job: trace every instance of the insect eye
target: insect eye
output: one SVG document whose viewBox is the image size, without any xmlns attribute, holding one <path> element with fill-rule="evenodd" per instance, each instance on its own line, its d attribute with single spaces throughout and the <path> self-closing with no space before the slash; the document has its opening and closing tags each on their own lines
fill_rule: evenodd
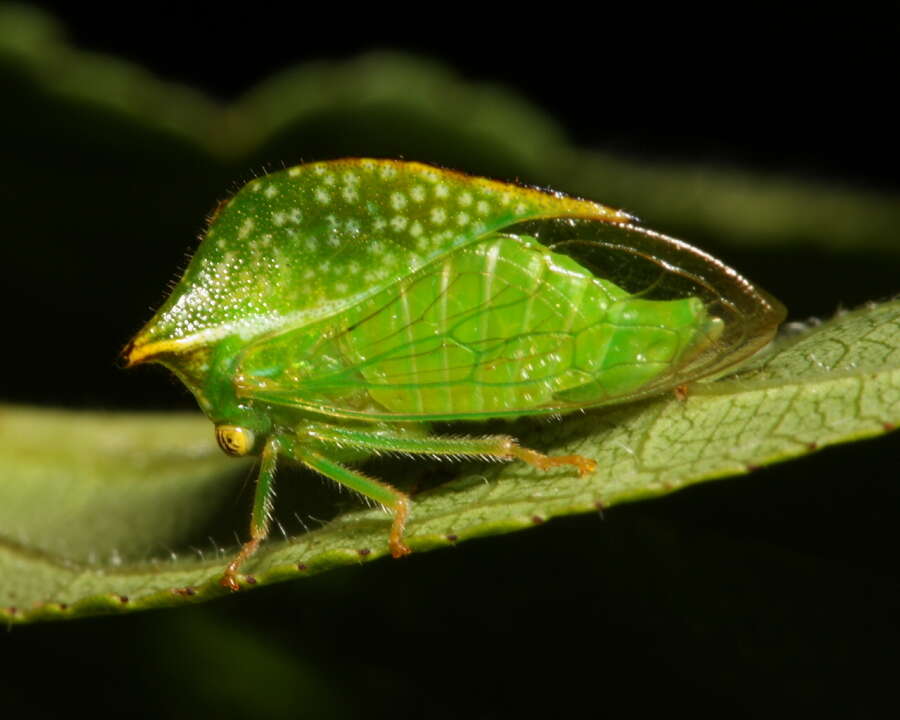
<svg viewBox="0 0 900 720">
<path fill-rule="evenodd" d="M 226 454 L 233 456 L 242 456 L 252 452 L 255 444 L 255 434 L 249 429 L 231 425 L 220 425 L 216 427 L 216 438 L 219 445 Z"/>
</svg>

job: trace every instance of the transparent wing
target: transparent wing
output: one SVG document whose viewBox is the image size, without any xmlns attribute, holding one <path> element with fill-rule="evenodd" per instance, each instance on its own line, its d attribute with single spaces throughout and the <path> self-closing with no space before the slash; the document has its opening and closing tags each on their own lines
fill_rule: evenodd
<svg viewBox="0 0 900 720">
<path fill-rule="evenodd" d="M 514 226 L 515 234 L 490 234 L 481 242 L 456 251 L 359 304 L 327 320 L 260 338 L 243 352 L 239 365 L 239 392 L 244 396 L 331 416 L 423 420 L 450 420 L 562 412 L 639 398 L 721 372 L 745 359 L 769 342 L 785 314 L 780 304 L 714 258 L 680 241 L 638 227 L 577 220 L 540 220 Z"/>
</svg>

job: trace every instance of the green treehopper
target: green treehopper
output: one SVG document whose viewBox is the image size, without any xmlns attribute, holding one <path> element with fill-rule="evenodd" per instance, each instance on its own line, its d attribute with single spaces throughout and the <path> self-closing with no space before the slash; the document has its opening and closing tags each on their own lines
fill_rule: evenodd
<svg viewBox="0 0 900 720">
<path fill-rule="evenodd" d="M 417 163 L 367 159 L 347 159 L 299 166 L 253 180 L 216 210 L 200 246 L 168 299 L 123 352 L 128 366 L 149 360 L 165 365 L 182 380 L 215 425 L 217 441 L 228 455 L 261 455 L 248 540 L 224 571 L 223 585 L 239 590 L 239 569 L 268 535 L 277 458 L 286 456 L 384 506 L 394 517 L 387 542 L 395 558 L 410 552 L 402 536 L 411 505 L 408 495 L 352 467 L 375 453 L 523 461 L 539 468 L 568 465 L 583 475 L 594 471 L 595 462 L 580 456 L 548 456 L 521 446 L 510 435 L 450 436 L 431 433 L 430 423 L 561 414 L 683 389 L 691 381 L 723 373 L 768 344 L 786 313 L 780 303 L 713 257 L 685 243 L 641 227 L 626 213 L 559 193 L 488 180 Z"/>
</svg>

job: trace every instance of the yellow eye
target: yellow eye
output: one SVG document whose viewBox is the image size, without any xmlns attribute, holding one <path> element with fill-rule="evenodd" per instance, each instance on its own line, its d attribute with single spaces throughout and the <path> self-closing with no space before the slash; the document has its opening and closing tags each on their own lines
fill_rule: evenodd
<svg viewBox="0 0 900 720">
<path fill-rule="evenodd" d="M 220 425 L 216 427 L 216 438 L 219 445 L 226 454 L 233 456 L 242 456 L 252 452 L 255 444 L 255 434 L 249 429 L 231 425 Z"/>
</svg>

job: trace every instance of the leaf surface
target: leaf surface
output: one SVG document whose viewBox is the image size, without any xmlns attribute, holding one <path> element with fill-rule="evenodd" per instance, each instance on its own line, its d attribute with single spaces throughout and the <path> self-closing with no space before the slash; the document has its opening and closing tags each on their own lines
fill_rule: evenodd
<svg viewBox="0 0 900 720">
<path fill-rule="evenodd" d="M 740 474 L 837 443 L 883 434 L 900 424 L 900 300 L 849 312 L 796 337 L 781 340 L 774 349 L 754 359 L 738 373 L 718 381 L 691 386 L 685 401 L 670 396 L 576 416 L 526 431 L 520 436 L 549 452 L 580 453 L 598 460 L 598 472 L 582 479 L 565 470 L 541 473 L 523 465 L 467 465 L 458 478 L 417 495 L 406 538 L 414 551 L 421 552 L 476 537 L 522 529 L 556 516 L 593 511 L 629 501 L 665 494 L 696 482 Z M 56 412 L 7 407 L 0 416 L 0 528 L 0 611 L 8 620 L 45 619 L 170 605 L 226 594 L 218 584 L 229 548 L 206 558 L 197 553 L 171 558 L 159 549 L 180 541 L 234 493 L 234 464 L 215 450 L 209 423 L 204 418 Z M 246 568 L 256 586 L 365 561 L 387 554 L 388 517 L 377 510 L 350 510 L 320 528 L 280 541 L 269 541 Z"/>
</svg>

